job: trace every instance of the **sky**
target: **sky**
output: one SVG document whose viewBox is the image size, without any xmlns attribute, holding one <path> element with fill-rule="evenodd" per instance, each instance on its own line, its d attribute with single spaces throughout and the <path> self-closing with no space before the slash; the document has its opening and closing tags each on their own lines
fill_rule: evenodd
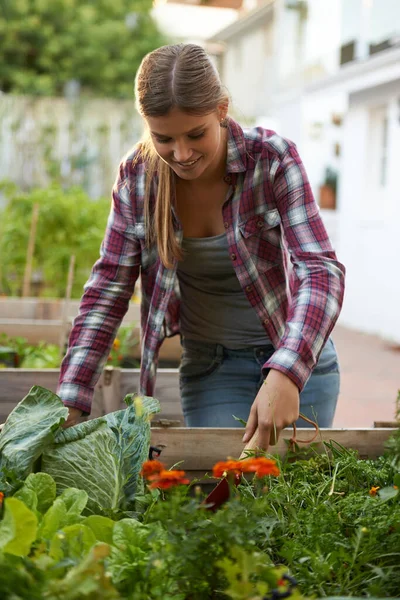
<svg viewBox="0 0 400 600">
<path fill-rule="evenodd" d="M 214 8 L 202 6 L 192 6 L 180 4 L 167 3 L 162 0 L 158 0 L 155 4 L 153 11 L 153 15 L 157 21 L 161 29 L 171 37 L 176 37 L 178 42 L 182 39 L 195 42 L 205 40 L 213 35 L 237 19 L 238 14 L 236 10 L 230 9 Z"/>
</svg>

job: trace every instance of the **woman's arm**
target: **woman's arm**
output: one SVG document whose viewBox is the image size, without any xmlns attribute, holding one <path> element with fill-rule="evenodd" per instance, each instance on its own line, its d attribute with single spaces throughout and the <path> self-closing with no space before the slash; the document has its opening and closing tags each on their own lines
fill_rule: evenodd
<svg viewBox="0 0 400 600">
<path fill-rule="evenodd" d="M 319 209 L 314 199 L 305 170 L 294 145 L 290 143 L 282 156 L 272 161 L 270 178 L 274 196 L 280 215 L 287 246 L 293 267 L 290 279 L 290 294 L 284 332 L 276 351 L 263 367 L 266 378 L 252 406 L 243 440 L 247 443 L 258 428 L 258 446 L 266 450 L 270 444 L 275 444 L 282 429 L 296 421 L 299 416 L 299 393 L 303 389 L 336 322 L 343 302 L 345 269 L 337 259 L 320 216 Z"/>
<path fill-rule="evenodd" d="M 304 387 L 335 324 L 342 307 L 344 292 L 345 268 L 337 259 L 319 212 L 319 208 L 313 196 L 306 172 L 294 144 L 289 142 L 289 146 L 273 167 L 272 187 L 280 215 L 288 250 L 293 267 L 290 279 L 291 298 L 289 304 L 284 333 L 274 354 L 263 368 L 281 371 L 291 379 L 301 391 Z"/>
<path fill-rule="evenodd" d="M 140 261 L 140 243 L 134 238 L 132 230 L 133 220 L 132 208 L 134 200 L 130 191 L 132 183 L 128 176 L 126 166 L 122 164 L 112 194 L 112 204 L 105 234 L 100 251 L 100 257 L 94 266 L 89 279 L 84 288 L 84 294 L 81 300 L 79 315 L 75 320 L 69 340 L 68 351 L 62 363 L 59 384 L 57 392 L 66 406 L 79 410 L 89 415 L 94 388 L 101 373 L 121 322 L 127 311 L 139 273 Z"/>
</svg>

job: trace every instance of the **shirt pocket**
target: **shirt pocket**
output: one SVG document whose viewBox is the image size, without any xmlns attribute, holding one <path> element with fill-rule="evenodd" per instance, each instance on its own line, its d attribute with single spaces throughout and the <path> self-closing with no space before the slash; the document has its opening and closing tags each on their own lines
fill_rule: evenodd
<svg viewBox="0 0 400 600">
<path fill-rule="evenodd" d="M 251 217 L 239 224 L 239 228 L 246 248 L 252 258 L 254 263 L 259 271 L 264 271 L 283 262 L 283 257 L 281 241 L 281 219 L 277 208 Z"/>
</svg>

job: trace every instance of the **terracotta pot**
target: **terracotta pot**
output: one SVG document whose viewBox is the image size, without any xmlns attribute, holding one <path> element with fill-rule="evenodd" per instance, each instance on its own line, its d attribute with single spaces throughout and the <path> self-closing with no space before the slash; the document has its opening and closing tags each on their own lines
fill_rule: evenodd
<svg viewBox="0 0 400 600">
<path fill-rule="evenodd" d="M 336 195 L 334 191 L 330 186 L 326 185 L 322 185 L 319 189 L 319 205 L 321 209 L 325 209 L 336 210 Z"/>
</svg>

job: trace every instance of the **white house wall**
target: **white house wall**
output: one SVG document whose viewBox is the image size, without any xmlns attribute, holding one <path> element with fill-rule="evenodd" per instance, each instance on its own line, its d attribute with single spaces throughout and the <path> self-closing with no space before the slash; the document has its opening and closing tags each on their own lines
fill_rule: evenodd
<svg viewBox="0 0 400 600">
<path fill-rule="evenodd" d="M 227 87 L 232 99 L 233 113 L 240 119 L 251 121 L 258 115 L 265 115 L 268 107 L 269 97 L 273 89 L 273 84 L 275 75 L 270 54 L 272 50 L 270 35 L 270 27 L 266 24 L 261 23 L 259 27 L 244 33 L 235 39 L 234 43 L 228 45 L 223 58 L 222 70 L 224 83 Z"/>
<path fill-rule="evenodd" d="M 400 343 L 400 319 L 399 315 L 400 283 L 398 260 L 400 253 L 400 238 L 399 234 L 400 208 L 398 185 L 398 173 L 400 161 L 400 108 L 398 102 L 400 95 L 400 80 L 397 94 L 393 93 L 393 84 L 388 87 L 389 94 L 385 96 L 382 89 L 378 93 L 373 91 L 351 98 L 344 134 L 344 149 L 341 192 L 341 209 L 339 214 L 340 240 L 340 256 L 347 268 L 347 290 L 341 318 L 342 323 L 365 332 L 377 334 L 396 343 Z M 376 166 L 381 164 L 382 154 L 382 140 L 376 121 L 385 106 L 388 122 L 387 153 L 387 178 L 385 187 L 377 185 Z"/>
</svg>

